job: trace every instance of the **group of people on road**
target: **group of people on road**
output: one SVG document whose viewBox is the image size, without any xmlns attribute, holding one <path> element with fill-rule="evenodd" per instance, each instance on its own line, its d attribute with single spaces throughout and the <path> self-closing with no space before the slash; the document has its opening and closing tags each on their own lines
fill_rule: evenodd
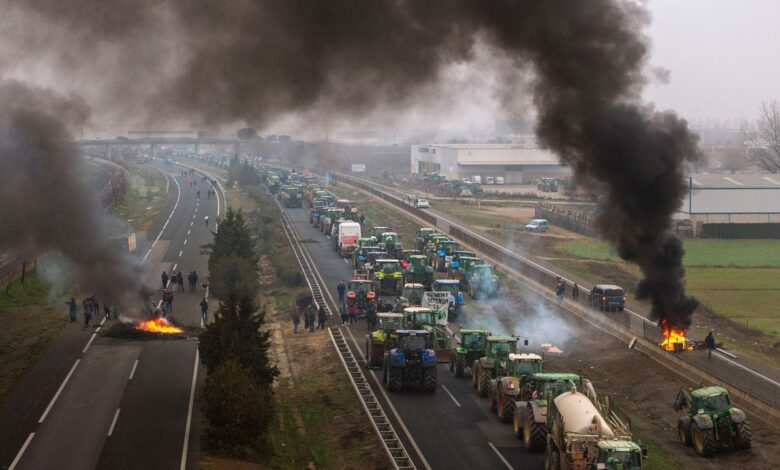
<svg viewBox="0 0 780 470">
<path fill-rule="evenodd" d="M 347 286 L 345 281 L 342 279 L 336 288 L 338 294 L 339 302 L 340 317 L 343 325 L 351 325 L 357 323 L 358 310 L 356 303 L 346 303 L 346 296 Z"/>
<path fill-rule="evenodd" d="M 163 290 L 161 308 L 163 316 L 167 316 L 168 312 L 173 312 L 173 292 L 177 290 L 184 293 L 184 277 L 182 271 L 174 272 L 170 275 L 164 270 L 161 275 L 161 279 Z M 187 276 L 188 284 L 188 292 L 195 293 L 198 289 L 197 284 L 199 277 L 196 271 L 192 270 Z M 208 321 L 208 300 L 205 295 L 199 304 L 201 311 L 201 317 L 204 324 Z"/>
<path fill-rule="evenodd" d="M 327 319 L 327 313 L 324 308 L 324 306 L 320 306 L 317 310 L 314 305 L 310 304 L 302 309 L 297 309 L 293 312 L 291 317 L 293 324 L 293 330 L 294 334 L 298 333 L 301 316 L 301 310 L 303 311 L 304 323 L 304 328 L 310 332 L 313 332 L 315 328 L 315 318 L 316 320 L 316 329 L 325 330 L 325 323 Z"/>
<path fill-rule="evenodd" d="M 84 299 L 82 303 L 84 320 L 84 328 L 88 327 L 94 316 L 100 315 L 100 306 L 95 294 Z M 68 307 L 70 322 L 77 322 L 77 304 L 75 298 L 71 297 L 69 301 L 65 302 Z M 108 304 L 104 304 L 104 308 L 103 313 L 106 319 L 110 319 L 111 310 Z"/>
<path fill-rule="evenodd" d="M 559 304 L 563 301 L 566 291 L 566 284 L 564 280 L 560 277 L 556 277 L 555 285 L 554 289 L 556 294 L 557 300 Z M 579 294 L 579 286 L 577 282 L 572 285 L 571 295 L 573 300 L 578 302 Z"/>
</svg>

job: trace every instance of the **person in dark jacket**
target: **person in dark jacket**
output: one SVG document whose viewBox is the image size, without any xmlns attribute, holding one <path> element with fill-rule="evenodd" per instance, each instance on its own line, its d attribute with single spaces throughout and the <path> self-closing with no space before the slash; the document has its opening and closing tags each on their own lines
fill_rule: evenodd
<svg viewBox="0 0 780 470">
<path fill-rule="evenodd" d="M 205 325 L 207 323 L 208 307 L 208 303 L 206 297 L 204 297 L 200 303 L 201 311 L 202 321 Z"/>
<path fill-rule="evenodd" d="M 162 287 L 164 290 L 167 286 L 169 278 L 168 273 L 167 275 L 166 271 L 163 271 L 161 277 L 162 283 Z"/>
<path fill-rule="evenodd" d="M 92 314 L 92 305 L 91 300 L 90 298 L 86 298 L 83 303 L 84 309 L 84 324 L 85 328 L 88 327 L 91 320 Z"/>
<path fill-rule="evenodd" d="M 70 321 L 72 322 L 76 322 L 77 320 L 77 305 L 75 299 L 76 298 L 71 297 L 70 301 L 64 303 L 68 306 Z"/>
<path fill-rule="evenodd" d="M 314 328 L 314 323 L 316 314 L 313 306 L 309 305 L 306 310 L 305 317 L 307 324 L 307 328 L 309 332 L 313 332 Z"/>
<path fill-rule="evenodd" d="M 320 306 L 318 313 L 318 324 L 317 329 L 322 329 L 324 330 L 327 317 L 326 311 L 325 310 L 323 306 Z"/>
<path fill-rule="evenodd" d="M 346 285 L 344 280 L 340 280 L 342 281 L 337 285 L 337 290 L 339 298 L 339 303 L 343 303 L 346 290 Z"/>
<path fill-rule="evenodd" d="M 714 336 L 712 331 L 710 331 L 706 337 L 704 341 L 706 347 L 708 351 L 708 358 L 711 358 L 712 354 L 712 352 L 715 348 L 716 345 Z"/>
<path fill-rule="evenodd" d="M 177 282 L 179 287 L 179 291 L 184 292 L 184 277 L 182 271 L 179 271 L 177 275 Z"/>
<path fill-rule="evenodd" d="M 294 333 L 295 334 L 297 334 L 300 321 L 300 317 L 299 312 L 296 310 L 292 312 L 291 318 L 293 323 Z"/>
</svg>

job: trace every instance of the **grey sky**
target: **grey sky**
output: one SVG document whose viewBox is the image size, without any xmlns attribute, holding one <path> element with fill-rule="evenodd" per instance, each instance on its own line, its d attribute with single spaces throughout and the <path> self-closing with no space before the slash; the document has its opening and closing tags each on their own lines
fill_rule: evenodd
<svg viewBox="0 0 780 470">
<path fill-rule="evenodd" d="M 671 72 L 670 83 L 650 85 L 644 95 L 662 109 L 673 109 L 691 120 L 711 117 L 755 119 L 760 102 L 771 99 L 780 99 L 780 40 L 777 26 L 780 19 L 780 0 L 651 0 L 648 5 L 654 17 L 648 33 L 653 41 L 652 65 L 667 68 Z"/>
</svg>

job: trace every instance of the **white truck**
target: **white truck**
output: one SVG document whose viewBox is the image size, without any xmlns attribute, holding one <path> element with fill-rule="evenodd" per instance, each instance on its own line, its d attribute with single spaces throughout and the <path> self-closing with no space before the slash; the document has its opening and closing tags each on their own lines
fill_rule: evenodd
<svg viewBox="0 0 780 470">
<path fill-rule="evenodd" d="M 345 257 L 351 256 L 357 248 L 358 240 L 361 236 L 361 227 L 358 222 L 346 221 L 339 224 L 338 237 L 338 252 L 340 256 Z"/>
</svg>

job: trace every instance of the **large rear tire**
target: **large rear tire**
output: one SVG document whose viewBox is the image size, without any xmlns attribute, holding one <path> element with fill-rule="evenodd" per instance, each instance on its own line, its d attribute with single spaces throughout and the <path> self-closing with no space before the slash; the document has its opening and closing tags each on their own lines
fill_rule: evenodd
<svg viewBox="0 0 780 470">
<path fill-rule="evenodd" d="M 490 375 L 487 371 L 480 368 L 478 377 L 477 388 L 478 395 L 481 397 L 486 397 L 488 393 L 488 388 L 490 384 Z"/>
<path fill-rule="evenodd" d="M 382 359 L 384 354 L 384 349 L 383 345 L 379 344 L 372 344 L 369 339 L 367 346 L 368 352 L 368 368 L 377 368 L 381 367 L 382 363 Z"/>
<path fill-rule="evenodd" d="M 545 448 L 547 437 L 547 431 L 545 423 L 537 423 L 534 418 L 533 411 L 530 407 L 526 407 L 523 413 L 523 441 L 525 448 L 531 452 L 542 452 Z"/>
<path fill-rule="evenodd" d="M 499 420 L 504 423 L 510 423 L 514 414 L 514 402 L 513 398 L 506 395 L 500 390 L 497 390 L 498 398 L 498 408 L 497 412 Z"/>
<path fill-rule="evenodd" d="M 436 392 L 437 382 L 436 368 L 434 367 L 423 370 L 423 390 L 427 392 Z"/>
<path fill-rule="evenodd" d="M 472 368 L 472 384 L 475 390 L 478 388 L 478 380 L 480 368 L 479 365 L 479 361 L 477 360 L 478 361 L 474 361 Z"/>
<path fill-rule="evenodd" d="M 465 357 L 461 355 L 456 355 L 455 360 L 455 377 L 459 378 L 464 376 L 465 366 Z"/>
<path fill-rule="evenodd" d="M 714 455 L 717 449 L 717 444 L 715 440 L 714 431 L 712 428 L 708 429 L 700 429 L 694 421 L 691 427 L 693 444 L 694 448 L 699 455 L 703 457 L 710 457 Z"/>
<path fill-rule="evenodd" d="M 523 438 L 523 429 L 522 422 L 520 416 L 520 411 L 516 410 L 512 420 L 513 426 L 513 432 L 516 438 L 521 439 Z"/>
<path fill-rule="evenodd" d="M 736 423 L 735 426 L 735 447 L 738 449 L 750 449 L 752 442 L 752 431 L 749 422 L 745 421 L 746 422 Z"/>
<path fill-rule="evenodd" d="M 392 392 L 399 392 L 402 387 L 402 374 L 399 368 L 390 367 L 388 372 L 387 385 L 388 390 Z"/>
<path fill-rule="evenodd" d="M 678 431 L 678 438 L 681 444 L 689 447 L 692 446 L 691 427 L 691 419 L 686 416 L 678 419 L 678 423 L 677 427 Z"/>
</svg>

